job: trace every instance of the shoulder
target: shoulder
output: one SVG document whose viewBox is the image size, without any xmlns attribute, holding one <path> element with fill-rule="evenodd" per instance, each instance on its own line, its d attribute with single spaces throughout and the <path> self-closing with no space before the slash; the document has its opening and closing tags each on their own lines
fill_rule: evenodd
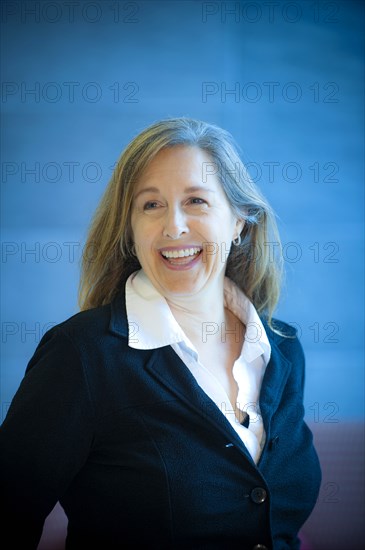
<svg viewBox="0 0 365 550">
<path fill-rule="evenodd" d="M 297 329 L 292 325 L 282 320 L 276 318 L 272 318 L 272 320 L 271 324 L 274 331 L 275 332 L 281 336 L 285 338 L 292 338 L 292 339 L 297 337 Z"/>
<path fill-rule="evenodd" d="M 260 319 L 266 332 L 269 339 L 275 341 L 277 344 L 286 339 L 297 339 L 297 329 L 292 325 L 277 318 L 272 317 L 270 324 L 266 316 L 260 316 Z"/>
<path fill-rule="evenodd" d="M 297 328 L 288 323 L 273 317 L 269 327 L 267 320 L 262 320 L 266 332 L 271 345 L 276 344 L 284 355 L 290 360 L 304 360 L 304 353 L 302 345 L 298 336 Z"/>
<path fill-rule="evenodd" d="M 285 363 L 290 367 L 288 370 L 289 377 L 288 381 L 290 388 L 298 388 L 294 391 L 303 391 L 305 378 L 305 356 L 303 348 L 299 338 L 297 329 L 293 325 L 273 317 L 270 328 L 266 320 L 262 320 L 271 346 L 271 354 L 274 358 L 274 362 Z"/>
<path fill-rule="evenodd" d="M 128 341 L 128 325 L 127 318 L 123 304 L 123 296 L 118 296 L 112 303 L 87 310 L 81 311 L 52 327 L 44 336 L 42 340 L 56 339 L 66 339 L 71 342 L 75 347 L 86 349 L 86 348 L 107 347 L 114 338 L 117 332 L 119 342 Z M 116 325 L 118 330 L 114 331 Z"/>
<path fill-rule="evenodd" d="M 45 332 L 37 346 L 33 356 L 30 362 L 32 364 L 41 358 L 47 356 L 53 360 L 58 356 L 70 360 L 75 354 L 80 355 L 77 350 L 81 350 L 86 347 L 90 347 L 90 343 L 97 343 L 103 335 L 107 333 L 110 317 L 110 306 L 103 306 L 93 309 L 80 312 L 55 325 Z"/>
<path fill-rule="evenodd" d="M 126 331 L 116 333 L 113 329 L 113 318 L 112 303 L 103 306 L 79 312 L 49 329 L 38 344 L 28 364 L 27 371 L 31 370 L 37 364 L 53 365 L 52 370 L 59 370 L 63 372 L 70 370 L 72 374 L 81 369 L 90 377 L 107 370 L 112 370 L 111 366 L 117 364 L 121 357 L 125 359 L 132 354 L 134 358 L 133 350 L 128 345 L 128 325 L 125 319 Z M 123 311 L 118 311 L 118 320 L 122 326 Z"/>
<path fill-rule="evenodd" d="M 73 340 L 100 337 L 100 334 L 107 333 L 110 322 L 111 314 L 111 307 L 109 303 L 108 305 L 103 306 L 79 312 L 56 325 L 52 330 L 66 335 Z"/>
</svg>

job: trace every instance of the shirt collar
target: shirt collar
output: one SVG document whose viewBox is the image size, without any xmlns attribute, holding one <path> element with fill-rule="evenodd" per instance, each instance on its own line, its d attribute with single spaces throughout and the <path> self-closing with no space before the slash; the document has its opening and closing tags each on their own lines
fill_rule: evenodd
<svg viewBox="0 0 365 550">
<path fill-rule="evenodd" d="M 245 337 L 241 355 L 247 362 L 251 362 L 262 354 L 266 365 L 269 361 L 271 352 L 271 346 L 268 339 L 267 334 L 259 316 L 254 306 L 239 287 L 231 280 L 225 276 L 224 287 L 224 304 L 246 327 Z"/>
<path fill-rule="evenodd" d="M 126 283 L 126 305 L 128 324 L 133 324 L 133 330 L 129 332 L 129 346 L 138 349 L 153 349 L 180 342 L 186 339 L 182 330 L 173 315 L 165 299 L 155 288 L 145 274 L 143 269 L 132 274 L 128 279 Z"/>
<path fill-rule="evenodd" d="M 154 349 L 173 344 L 182 343 L 187 347 L 196 351 L 176 320 L 171 311 L 165 299 L 156 289 L 146 275 L 142 269 L 130 275 L 126 283 L 126 306 L 128 322 L 133 328 L 129 333 L 129 346 L 138 349 Z M 224 305 L 233 312 L 246 327 L 245 339 L 242 349 L 241 357 L 250 363 L 262 354 L 266 365 L 270 359 L 271 347 L 266 332 L 254 306 L 233 281 L 225 276 L 224 287 Z"/>
</svg>

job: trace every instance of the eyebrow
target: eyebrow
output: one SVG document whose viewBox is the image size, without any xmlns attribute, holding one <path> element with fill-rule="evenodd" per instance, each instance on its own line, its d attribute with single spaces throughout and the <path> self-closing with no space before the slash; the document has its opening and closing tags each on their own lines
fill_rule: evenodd
<svg viewBox="0 0 365 550">
<path fill-rule="evenodd" d="M 214 193 L 214 191 L 206 187 L 200 186 L 191 186 L 187 188 L 185 188 L 184 193 L 186 194 L 201 191 L 210 193 Z M 157 193 L 155 194 L 161 193 L 159 189 L 155 187 L 150 187 L 143 189 L 136 194 L 134 198 L 135 199 L 139 196 L 144 193 Z"/>
</svg>

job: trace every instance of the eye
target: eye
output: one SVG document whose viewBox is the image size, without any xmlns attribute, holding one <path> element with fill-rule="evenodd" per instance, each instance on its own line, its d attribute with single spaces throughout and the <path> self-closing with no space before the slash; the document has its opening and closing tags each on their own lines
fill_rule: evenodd
<svg viewBox="0 0 365 550">
<path fill-rule="evenodd" d="M 190 203 L 194 205 L 200 205 L 207 204 L 205 200 L 201 198 L 195 197 L 193 197 L 189 199 Z"/>
<path fill-rule="evenodd" d="M 158 207 L 158 203 L 155 201 L 149 201 L 145 203 L 143 207 L 144 210 L 152 210 L 157 208 Z"/>
</svg>

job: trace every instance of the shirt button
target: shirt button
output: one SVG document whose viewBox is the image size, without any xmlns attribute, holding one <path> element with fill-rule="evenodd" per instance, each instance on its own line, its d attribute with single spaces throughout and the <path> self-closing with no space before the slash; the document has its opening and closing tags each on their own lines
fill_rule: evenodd
<svg viewBox="0 0 365 550">
<path fill-rule="evenodd" d="M 268 549 L 265 545 L 259 544 L 258 544 L 254 546 L 252 550 L 268 550 Z"/>
<path fill-rule="evenodd" d="M 263 503 L 266 499 L 267 497 L 267 493 L 265 489 L 264 488 L 256 487 L 258 488 L 254 488 L 251 492 L 251 499 L 254 503 L 259 504 Z"/>
</svg>

